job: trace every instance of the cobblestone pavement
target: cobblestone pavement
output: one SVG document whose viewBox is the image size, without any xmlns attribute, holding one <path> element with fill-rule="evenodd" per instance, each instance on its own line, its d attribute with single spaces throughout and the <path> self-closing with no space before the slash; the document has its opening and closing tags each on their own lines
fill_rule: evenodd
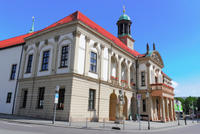
<svg viewBox="0 0 200 134">
<path fill-rule="evenodd" d="M 8 115 L 0 114 L 0 120 L 6 121 L 9 122 L 14 122 L 26 124 L 31 124 L 42 125 L 58 127 L 78 128 L 92 129 L 97 130 L 112 130 L 113 127 L 118 128 L 122 129 L 120 130 L 128 131 L 139 130 L 139 122 L 135 121 L 125 121 L 124 124 L 116 124 L 113 122 L 104 122 L 106 123 L 100 122 L 91 122 L 87 121 L 81 122 L 73 122 L 73 119 L 72 122 L 58 121 L 57 120 L 53 125 L 51 120 L 45 120 L 32 118 L 28 117 L 18 116 Z M 178 127 L 178 121 L 169 122 L 165 123 L 157 122 L 150 122 L 150 126 L 151 130 L 155 130 L 166 129 L 181 127 L 191 126 L 197 124 L 197 121 L 198 120 L 191 121 L 193 120 L 187 120 L 187 124 L 186 126 L 184 120 L 180 120 L 180 124 Z M 141 121 L 141 130 L 148 130 L 148 122 L 146 121 Z M 200 120 L 199 122 L 198 124 L 200 124 Z"/>
</svg>

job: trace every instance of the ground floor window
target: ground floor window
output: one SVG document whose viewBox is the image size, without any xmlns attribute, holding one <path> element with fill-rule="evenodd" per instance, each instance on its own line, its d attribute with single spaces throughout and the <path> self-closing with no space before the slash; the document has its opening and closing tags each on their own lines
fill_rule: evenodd
<svg viewBox="0 0 200 134">
<path fill-rule="evenodd" d="M 8 92 L 7 97 L 6 103 L 11 103 L 12 92 Z"/>
<path fill-rule="evenodd" d="M 59 95 L 57 107 L 58 110 L 63 110 L 64 108 L 64 103 L 65 93 L 65 89 L 60 89 L 59 91 Z"/>
<path fill-rule="evenodd" d="M 143 99 L 143 112 L 146 112 L 146 99 Z"/>
<path fill-rule="evenodd" d="M 26 105 L 28 92 L 29 91 L 25 90 L 23 92 L 23 99 L 22 108 L 26 108 Z"/>
<path fill-rule="evenodd" d="M 96 93 L 94 89 L 90 89 L 89 92 L 89 100 L 88 104 L 89 102 L 88 109 L 89 110 L 95 110 L 95 93 Z"/>
<path fill-rule="evenodd" d="M 44 101 L 44 97 L 45 89 L 46 88 L 42 87 L 40 89 L 39 87 L 38 96 L 38 101 L 37 108 L 42 109 L 43 109 Z"/>
</svg>

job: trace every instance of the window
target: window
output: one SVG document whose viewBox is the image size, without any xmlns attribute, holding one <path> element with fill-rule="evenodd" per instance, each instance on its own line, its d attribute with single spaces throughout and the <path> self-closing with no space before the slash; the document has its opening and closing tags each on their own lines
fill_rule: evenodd
<svg viewBox="0 0 200 134">
<path fill-rule="evenodd" d="M 26 105 L 28 92 L 29 91 L 25 90 L 23 92 L 23 99 L 22 108 L 26 108 Z"/>
<path fill-rule="evenodd" d="M 10 80 L 14 80 L 15 78 L 16 70 L 17 64 L 13 64 L 11 70 Z"/>
<path fill-rule="evenodd" d="M 48 70 L 49 54 L 49 49 L 48 51 L 44 51 L 43 54 L 42 64 L 41 71 L 45 71 Z"/>
<path fill-rule="evenodd" d="M 145 72 L 141 72 L 141 86 L 145 86 Z"/>
<path fill-rule="evenodd" d="M 26 73 L 31 73 L 32 62 L 33 56 L 32 54 L 28 56 L 28 60 L 27 65 Z"/>
<path fill-rule="evenodd" d="M 6 103 L 11 103 L 11 101 L 12 93 L 10 92 L 8 92 L 7 97 Z"/>
<path fill-rule="evenodd" d="M 143 99 L 143 112 L 146 112 L 146 101 L 147 100 Z"/>
<path fill-rule="evenodd" d="M 58 110 L 63 110 L 64 108 L 64 103 L 65 93 L 65 89 L 60 89 L 59 91 L 59 95 L 57 107 Z"/>
<path fill-rule="evenodd" d="M 155 80 L 156 85 L 158 82 L 158 77 L 156 75 Z"/>
<path fill-rule="evenodd" d="M 90 61 L 90 71 L 96 73 L 97 71 L 97 54 L 93 52 L 91 52 Z"/>
<path fill-rule="evenodd" d="M 89 91 L 89 104 L 88 109 L 91 110 L 95 110 L 95 90 L 91 89 Z"/>
<path fill-rule="evenodd" d="M 38 94 L 39 92 L 38 99 L 38 103 L 37 108 L 42 109 L 43 109 L 44 99 L 44 95 L 45 89 L 46 88 L 43 87 L 39 88 L 39 90 Z"/>
<path fill-rule="evenodd" d="M 60 66 L 61 68 L 68 67 L 68 62 L 69 50 L 69 46 L 67 45 L 68 46 L 63 46 L 62 49 L 61 57 Z"/>
</svg>

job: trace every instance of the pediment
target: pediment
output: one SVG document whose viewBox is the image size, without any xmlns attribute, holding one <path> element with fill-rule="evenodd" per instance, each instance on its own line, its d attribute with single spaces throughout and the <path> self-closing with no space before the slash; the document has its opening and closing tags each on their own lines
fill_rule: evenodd
<svg viewBox="0 0 200 134">
<path fill-rule="evenodd" d="M 162 59 L 160 55 L 157 51 L 156 51 L 152 52 L 152 53 L 150 57 L 152 60 L 163 67 L 164 67 L 164 64 Z"/>
</svg>

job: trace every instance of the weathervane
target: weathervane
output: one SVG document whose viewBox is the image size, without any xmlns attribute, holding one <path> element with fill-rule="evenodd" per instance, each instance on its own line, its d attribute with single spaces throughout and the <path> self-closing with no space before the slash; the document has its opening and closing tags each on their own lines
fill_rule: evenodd
<svg viewBox="0 0 200 134">
<path fill-rule="evenodd" d="M 34 25 L 35 17 L 33 15 L 32 20 L 32 26 L 30 31 L 28 32 L 30 33 L 34 32 Z"/>
<path fill-rule="evenodd" d="M 124 15 L 125 13 L 126 9 L 125 11 L 125 6 L 123 6 L 123 11 Z"/>
</svg>

